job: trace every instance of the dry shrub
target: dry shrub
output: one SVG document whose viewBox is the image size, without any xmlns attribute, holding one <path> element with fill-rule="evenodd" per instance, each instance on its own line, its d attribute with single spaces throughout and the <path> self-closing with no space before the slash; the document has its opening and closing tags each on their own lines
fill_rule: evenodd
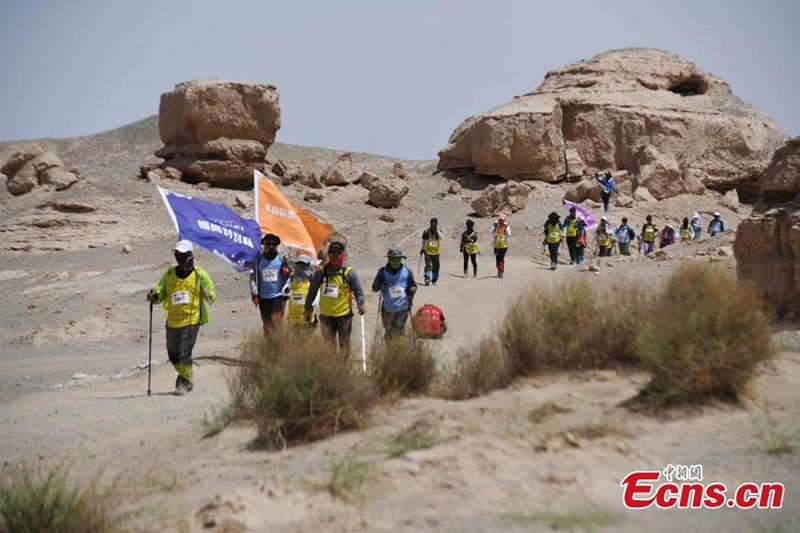
<svg viewBox="0 0 800 533">
<path fill-rule="evenodd" d="M 458 355 L 459 359 L 451 374 L 446 379 L 440 395 L 446 399 L 462 400 L 476 397 L 509 385 L 514 377 L 511 363 L 496 334 L 492 334 L 483 338 L 474 346 L 460 350 Z"/>
<path fill-rule="evenodd" d="M 368 379 L 350 363 L 338 356 L 332 344 L 308 331 L 283 327 L 276 330 L 266 340 L 260 335 L 253 335 L 247 338 L 242 348 L 242 365 L 229 381 L 232 399 L 232 417 L 255 420 L 258 430 L 257 444 L 271 448 L 280 447 L 293 443 L 321 439 L 341 431 L 360 428 L 375 401 L 374 391 Z"/>
<path fill-rule="evenodd" d="M 384 395 L 394 393 L 403 395 L 427 392 L 436 374 L 436 364 L 430 348 L 425 342 L 414 337 L 398 336 L 374 345 L 370 353 L 371 377 L 373 382 L 380 393 Z"/>
<path fill-rule="evenodd" d="M 531 290 L 512 305 L 499 331 L 500 340 L 516 375 L 528 375 L 544 371 L 575 370 L 607 368 L 622 363 L 632 363 L 636 361 L 634 352 L 637 315 L 645 311 L 645 301 L 641 292 L 632 286 L 624 291 L 605 289 L 600 293 L 584 281 L 561 284 L 556 290 Z"/>
<path fill-rule="evenodd" d="M 651 311 L 639 327 L 637 351 L 645 366 L 652 374 L 652 378 L 635 403 L 663 407 L 679 404 L 703 402 L 711 398 L 737 400 L 743 387 L 750 379 L 758 363 L 771 355 L 769 323 L 762 304 L 752 289 L 738 282 L 734 275 L 708 264 L 690 264 L 679 267 L 667 281 L 665 286 L 658 296 Z"/>
<path fill-rule="evenodd" d="M 124 531 L 119 496 L 112 489 L 100 490 L 96 478 L 84 487 L 69 482 L 67 467 L 59 466 L 47 472 L 34 472 L 30 467 L 24 467 L 18 476 L 8 477 L 0 484 L 0 531 L 21 532 L 33 532 L 56 531 L 70 533 L 83 533 Z"/>
</svg>

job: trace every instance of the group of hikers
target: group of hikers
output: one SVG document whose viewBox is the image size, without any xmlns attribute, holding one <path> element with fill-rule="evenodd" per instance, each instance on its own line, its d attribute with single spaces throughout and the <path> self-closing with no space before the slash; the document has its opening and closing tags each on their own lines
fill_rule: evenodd
<svg viewBox="0 0 800 533">
<path fill-rule="evenodd" d="M 699 212 L 694 212 L 691 218 L 685 217 L 677 230 L 672 224 L 666 223 L 660 231 L 652 216 L 648 214 L 638 236 L 633 228 L 629 225 L 627 217 L 622 217 L 620 224 L 615 227 L 610 223 L 607 216 L 602 216 L 595 229 L 596 255 L 600 257 L 611 256 L 616 248 L 620 255 L 631 256 L 631 244 L 636 238 L 638 251 L 646 256 L 656 251 L 656 245 L 661 248 L 680 242 L 687 243 L 701 238 L 703 226 L 702 218 Z M 547 246 L 551 260 L 550 269 L 555 270 L 558 264 L 558 254 L 561 242 L 566 241 L 571 265 L 584 263 L 588 236 L 586 222 L 578 216 L 576 208 L 571 207 L 565 220 L 561 221 L 558 212 L 551 212 L 544 224 L 544 235 L 543 246 Z M 719 212 L 714 212 L 712 220 L 708 223 L 708 232 L 711 237 L 724 232 L 724 223 Z"/>
<path fill-rule="evenodd" d="M 345 358 L 349 355 L 353 316 L 355 312 L 362 316 L 366 313 L 365 295 L 357 273 L 347 262 L 345 243 L 334 241 L 328 245 L 325 261 L 319 266 L 308 255 L 298 254 L 292 261 L 277 250 L 281 242 L 279 235 L 268 233 L 261 239 L 261 248 L 252 263 L 250 278 L 251 302 L 259 309 L 264 335 L 269 335 L 286 318 L 290 326 L 313 328 L 318 326 L 324 338 L 332 340 Z M 189 240 L 180 240 L 174 247 L 175 266 L 167 268 L 154 289 L 148 291 L 147 298 L 152 304 L 161 303 L 166 310 L 166 346 L 169 359 L 177 372 L 175 394 L 184 394 L 193 389 L 192 354 L 199 328 L 209 320 L 207 306 L 216 300 L 216 292 L 211 277 L 204 269 L 194 264 L 193 245 Z M 437 306 L 425 304 L 411 318 L 413 303 L 418 288 L 412 270 L 402 263 L 406 257 L 398 247 L 387 251 L 387 263 L 376 272 L 371 289 L 380 294 L 380 312 L 385 338 L 403 335 L 410 317 L 413 332 L 421 337 L 439 338 L 448 330 L 444 314 Z M 668 223 L 660 230 L 648 214 L 638 236 L 624 216 L 618 226 L 613 227 L 606 216 L 602 216 L 595 229 L 596 254 L 600 257 L 611 256 L 615 248 L 620 255 L 631 255 L 630 245 L 636 238 L 640 252 L 649 255 L 658 247 L 699 239 L 702 233 L 702 216 L 696 211 L 691 218 L 686 217 L 677 229 Z M 560 244 L 566 240 L 571 264 L 584 263 L 589 229 L 575 207 L 571 207 L 563 222 L 557 212 L 551 212 L 545 224 L 543 245 L 549 249 L 551 271 L 557 269 Z M 425 258 L 424 283 L 437 285 L 440 275 L 440 259 L 443 237 L 436 218 L 432 218 L 422 234 L 420 259 Z M 504 277 L 505 257 L 511 243 L 511 229 L 507 214 L 501 212 L 492 224 L 490 236 L 498 279 Z M 470 264 L 473 278 L 478 276 L 478 233 L 473 220 L 468 219 L 460 241 L 464 278 L 468 276 Z M 600 184 L 605 213 L 609 212 L 608 201 L 614 186 L 610 171 L 594 176 Z M 712 237 L 725 229 L 719 213 L 715 212 L 707 230 Z"/>
<path fill-rule="evenodd" d="M 261 248 L 252 264 L 250 279 L 251 301 L 259 310 L 265 335 L 269 335 L 280 325 L 286 314 L 288 324 L 293 327 L 312 328 L 319 327 L 324 338 L 331 340 L 344 358 L 349 357 L 353 312 L 364 315 L 366 311 L 365 294 L 356 271 L 347 263 L 345 245 L 339 241 L 330 242 L 327 251 L 327 259 L 317 268 L 309 256 L 300 254 L 292 261 L 278 251 L 280 237 L 269 232 L 262 237 Z M 207 306 L 216 300 L 216 292 L 212 279 L 203 268 L 194 264 L 193 245 L 189 240 L 180 240 L 174 247 L 175 266 L 167 268 L 154 289 L 148 290 L 147 299 L 152 304 L 161 303 L 166 310 L 166 347 L 168 356 L 177 373 L 174 393 L 182 396 L 193 389 L 193 351 L 199 328 L 210 320 Z M 387 263 L 379 269 L 372 284 L 372 291 L 380 293 L 380 311 L 386 339 L 403 334 L 410 316 L 417 287 L 412 271 L 403 264 L 404 255 L 398 248 L 391 248 L 387 254 Z M 419 308 L 412 319 L 412 329 L 417 336 L 425 338 L 440 338 L 448 330 L 444 314 L 436 305 L 425 304 Z M 435 266 L 438 279 L 438 261 L 434 261 Z"/>
</svg>

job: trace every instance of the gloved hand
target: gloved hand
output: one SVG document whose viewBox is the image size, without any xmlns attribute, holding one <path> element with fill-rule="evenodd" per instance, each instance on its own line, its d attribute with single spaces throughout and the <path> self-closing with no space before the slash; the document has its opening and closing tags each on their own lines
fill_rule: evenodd
<svg viewBox="0 0 800 533">
<path fill-rule="evenodd" d="M 366 311 L 366 307 L 365 304 L 362 304 L 358 305 L 358 311 L 359 315 L 364 315 Z"/>
<path fill-rule="evenodd" d="M 157 303 L 158 299 L 157 295 L 153 289 L 151 289 L 146 293 L 146 298 L 149 302 L 153 303 Z"/>
</svg>

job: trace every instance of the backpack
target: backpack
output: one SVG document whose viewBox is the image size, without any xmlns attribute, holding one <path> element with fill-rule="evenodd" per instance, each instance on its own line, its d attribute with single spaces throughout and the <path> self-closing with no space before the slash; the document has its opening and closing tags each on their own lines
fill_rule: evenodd
<svg viewBox="0 0 800 533">
<path fill-rule="evenodd" d="M 412 325 L 415 332 L 419 337 L 426 338 L 441 338 L 443 333 L 441 321 L 443 313 L 440 308 L 431 304 L 426 304 L 419 308 L 412 319 Z"/>
</svg>

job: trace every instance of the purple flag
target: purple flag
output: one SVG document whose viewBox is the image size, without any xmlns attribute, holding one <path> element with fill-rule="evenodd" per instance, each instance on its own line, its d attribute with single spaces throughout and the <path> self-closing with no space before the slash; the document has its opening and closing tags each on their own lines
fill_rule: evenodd
<svg viewBox="0 0 800 533">
<path fill-rule="evenodd" d="M 564 204 L 566 205 L 568 210 L 575 207 L 576 212 L 576 216 L 581 219 L 585 222 L 587 231 L 592 229 L 596 227 L 598 223 L 597 219 L 591 214 L 589 210 L 579 205 L 569 201 L 563 200 Z"/>
<path fill-rule="evenodd" d="M 261 233 L 257 221 L 240 218 L 233 210 L 226 206 L 175 193 L 158 187 L 160 193 L 171 218 L 181 239 L 186 239 L 210 251 L 230 264 L 241 272 L 248 271 L 247 263 L 253 261 L 260 245 Z"/>
</svg>

